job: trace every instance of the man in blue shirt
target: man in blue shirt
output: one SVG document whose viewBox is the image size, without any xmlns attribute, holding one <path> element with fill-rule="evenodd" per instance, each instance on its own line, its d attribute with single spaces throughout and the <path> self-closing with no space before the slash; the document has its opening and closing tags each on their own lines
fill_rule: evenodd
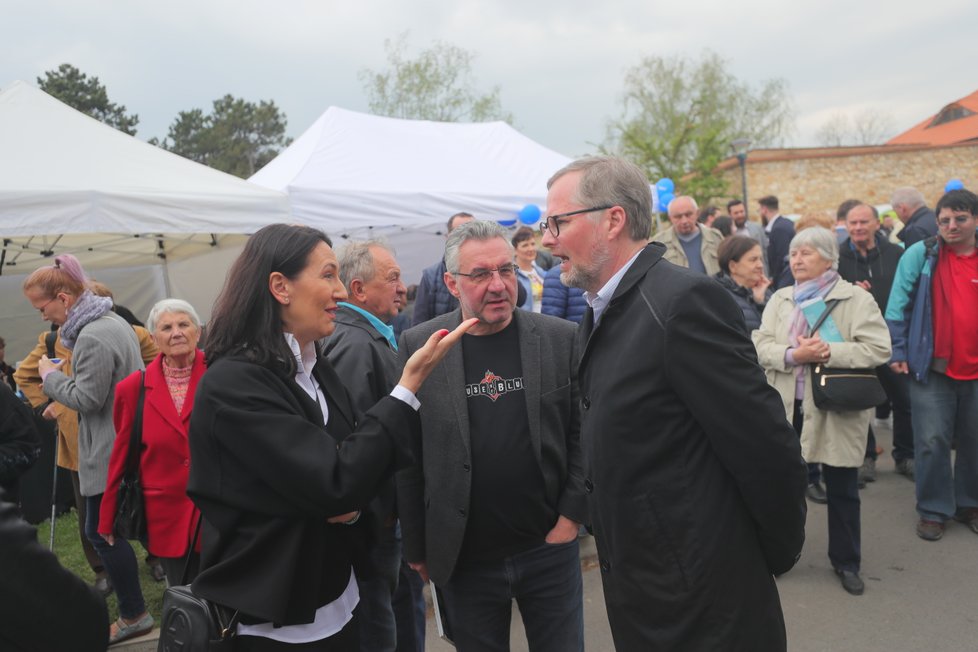
<svg viewBox="0 0 978 652">
<path fill-rule="evenodd" d="M 339 277 L 348 291 L 348 301 L 339 303 L 335 332 L 324 341 L 324 353 L 345 384 L 358 419 L 397 384 L 399 376 L 396 338 L 390 324 L 406 301 L 406 289 L 401 277 L 401 271 L 391 250 L 381 241 L 350 242 L 339 255 Z M 373 519 L 378 538 L 369 555 L 376 574 L 369 577 L 358 576 L 361 650 L 365 652 L 394 652 L 399 637 L 415 634 L 416 629 L 409 616 L 399 629 L 395 624 L 393 603 L 401 569 L 400 539 L 394 512 L 395 498 L 393 480 L 383 484 L 364 515 Z M 418 648 L 423 648 L 423 637 Z"/>
</svg>

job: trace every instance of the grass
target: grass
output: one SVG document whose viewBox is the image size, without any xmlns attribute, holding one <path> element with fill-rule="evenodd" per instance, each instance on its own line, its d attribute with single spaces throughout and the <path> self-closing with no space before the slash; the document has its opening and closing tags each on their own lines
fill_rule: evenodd
<svg viewBox="0 0 978 652">
<path fill-rule="evenodd" d="M 56 518 L 54 551 L 61 564 L 90 584 L 94 582 L 95 576 L 88 564 L 79 539 L 77 511 L 72 510 Z M 139 564 L 140 583 L 147 608 L 158 624 L 162 609 L 162 598 L 167 582 L 157 582 L 152 578 L 148 565 L 143 561 L 147 553 L 138 542 L 131 542 Z M 38 541 L 46 548 L 50 541 L 50 520 L 38 524 Z M 114 622 L 118 617 L 117 599 L 114 592 L 106 598 L 110 622 Z"/>
</svg>

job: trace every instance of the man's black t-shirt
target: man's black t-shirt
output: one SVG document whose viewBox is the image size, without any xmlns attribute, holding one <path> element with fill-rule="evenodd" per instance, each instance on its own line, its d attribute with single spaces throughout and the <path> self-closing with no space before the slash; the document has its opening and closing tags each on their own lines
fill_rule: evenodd
<svg viewBox="0 0 978 652">
<path fill-rule="evenodd" d="M 517 327 L 512 323 L 499 333 L 483 336 L 464 335 L 462 341 L 471 446 L 472 476 L 468 522 L 459 561 L 461 565 L 506 557 L 539 544 L 556 521 L 557 513 L 545 502 L 543 477 L 531 442 Z"/>
</svg>

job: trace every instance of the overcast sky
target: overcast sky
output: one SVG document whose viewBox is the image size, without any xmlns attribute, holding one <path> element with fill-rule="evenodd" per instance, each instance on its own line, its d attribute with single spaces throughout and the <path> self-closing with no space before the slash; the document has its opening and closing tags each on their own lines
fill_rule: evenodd
<svg viewBox="0 0 978 652">
<path fill-rule="evenodd" d="M 941 106 L 978 89 L 973 31 L 978 23 L 978 3 L 968 0 L 866 2 L 839 0 L 805 3 L 778 0 L 592 1 L 570 0 L 432 0 L 425 2 L 381 2 L 374 0 L 171 0 L 153 3 L 128 0 L 2 1 L 3 36 L 0 40 L 0 88 L 19 78 L 33 84 L 42 73 L 67 61 L 106 84 L 111 99 L 139 115 L 138 138 L 163 137 L 179 110 L 210 109 L 213 100 L 227 93 L 252 101 L 271 99 L 288 115 L 288 134 L 297 137 L 330 105 L 365 111 L 368 105 L 357 72 L 385 67 L 384 41 L 408 30 L 411 54 L 439 39 L 474 51 L 476 84 L 483 90 L 498 84 L 504 108 L 515 114 L 516 127 L 535 140 L 570 157 L 590 153 L 604 137 L 606 121 L 619 115 L 624 71 L 647 55 L 697 57 L 708 47 L 727 59 L 735 76 L 755 86 L 770 78 L 786 78 L 798 114 L 793 145 L 814 145 L 814 131 L 832 114 L 872 108 L 891 113 L 898 133 L 937 111 Z"/>
</svg>

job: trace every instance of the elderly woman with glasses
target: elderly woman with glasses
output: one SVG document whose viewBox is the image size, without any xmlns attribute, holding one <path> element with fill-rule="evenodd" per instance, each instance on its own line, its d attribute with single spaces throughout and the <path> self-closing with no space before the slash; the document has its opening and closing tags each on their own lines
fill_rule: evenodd
<svg viewBox="0 0 978 652">
<path fill-rule="evenodd" d="M 862 595 L 865 586 L 859 575 L 861 560 L 860 501 L 857 484 L 858 469 L 862 463 L 873 410 L 829 411 L 815 407 L 809 373 L 810 365 L 821 364 L 827 367 L 872 369 L 887 361 L 890 355 L 890 335 L 875 300 L 868 292 L 842 279 L 836 270 L 839 256 L 836 235 L 827 229 L 816 226 L 797 233 L 790 243 L 788 259 L 795 285 L 777 291 L 766 305 L 759 330 L 753 331 L 753 340 L 769 383 L 781 394 L 787 417 L 801 437 L 803 458 L 810 464 L 821 463 L 827 502 L 830 561 L 845 590 L 854 595 Z M 830 302 L 839 302 L 816 333 L 810 332 Z"/>
<path fill-rule="evenodd" d="M 112 298 L 96 296 L 88 286 L 89 280 L 77 259 L 69 254 L 55 257 L 54 265 L 40 268 L 27 277 L 23 285 L 24 295 L 44 320 L 60 326 L 60 340 L 72 353 L 73 374 L 69 376 L 63 372 L 64 360 L 51 360 L 45 355 L 38 361 L 38 370 L 43 382 L 43 391 L 51 399 L 78 412 L 79 420 L 78 444 L 80 493 L 86 498 L 86 534 L 102 561 L 118 597 L 120 618 L 110 627 L 109 640 L 114 643 L 152 630 L 154 620 L 147 610 L 140 586 L 136 558 L 129 542 L 117 541 L 112 546 L 98 533 L 101 505 L 108 475 L 109 459 L 116 434 L 112 419 L 114 387 L 126 377 L 144 367 L 140 354 L 139 340 L 132 327 L 112 310 Z"/>
</svg>

